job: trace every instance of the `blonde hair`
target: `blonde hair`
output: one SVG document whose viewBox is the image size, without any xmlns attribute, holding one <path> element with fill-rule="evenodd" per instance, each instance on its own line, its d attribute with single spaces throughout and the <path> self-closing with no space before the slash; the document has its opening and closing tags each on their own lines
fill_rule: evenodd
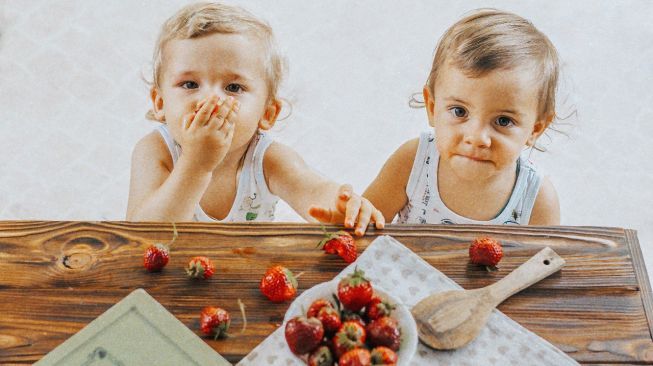
<svg viewBox="0 0 653 366">
<path fill-rule="evenodd" d="M 432 67 L 426 84 L 433 93 L 439 72 L 448 61 L 471 77 L 480 77 L 492 71 L 509 69 L 530 63 L 534 65 L 539 86 L 538 118 L 555 117 L 556 105 L 555 101 L 559 74 L 559 62 L 557 52 L 550 40 L 529 21 L 515 14 L 493 9 L 478 9 L 457 22 L 449 28 L 439 41 L 435 54 Z"/>
<path fill-rule="evenodd" d="M 163 50 L 168 41 L 175 39 L 191 39 L 214 33 L 229 34 L 246 34 L 255 36 L 263 42 L 267 55 L 265 69 L 268 92 L 268 100 L 278 100 L 278 92 L 285 69 L 285 61 L 278 50 L 272 29 L 266 22 L 256 17 L 246 10 L 240 7 L 210 2 L 201 2 L 186 6 L 178 11 L 163 24 L 154 49 L 152 68 L 152 81 L 148 84 L 157 89 L 160 85 L 163 56 Z M 149 110 L 146 115 L 150 119 L 155 119 L 153 110 Z"/>
</svg>

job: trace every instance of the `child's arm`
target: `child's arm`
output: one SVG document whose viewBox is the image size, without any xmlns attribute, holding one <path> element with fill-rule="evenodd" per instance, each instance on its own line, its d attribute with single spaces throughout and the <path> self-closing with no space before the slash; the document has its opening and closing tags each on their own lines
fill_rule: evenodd
<svg viewBox="0 0 653 366">
<path fill-rule="evenodd" d="M 201 102 L 196 112 L 190 113 L 181 122 L 179 141 L 183 152 L 174 167 L 167 147 L 156 131 L 141 139 L 135 148 L 132 157 L 130 190 L 127 214 L 127 220 L 134 221 L 191 221 L 194 211 L 210 182 L 214 169 L 222 160 L 230 147 L 234 129 L 229 117 L 237 112 L 238 106 L 231 98 L 220 104 L 216 96 Z"/>
<path fill-rule="evenodd" d="M 535 201 L 529 222 L 529 225 L 541 225 L 554 226 L 560 224 L 560 211 L 558 195 L 551 181 L 546 177 L 544 177 Z"/>
<path fill-rule="evenodd" d="M 407 204 L 408 200 L 406 192 L 406 188 L 419 143 L 419 139 L 415 138 L 406 142 L 395 151 L 386 162 L 377 176 L 363 194 L 373 205 L 381 211 L 386 221 L 391 222 L 399 211 Z"/>
<path fill-rule="evenodd" d="M 264 161 L 264 170 L 266 179 L 271 192 L 284 200 L 300 215 L 308 221 L 317 221 L 332 223 L 344 223 L 345 227 L 351 228 L 355 226 L 355 235 L 363 235 L 370 221 L 374 221 L 378 229 L 383 228 L 384 222 L 382 214 L 366 199 L 352 192 L 351 185 L 340 185 L 319 175 L 308 166 L 297 152 L 284 145 L 275 142 L 271 144 L 265 154 Z"/>
<path fill-rule="evenodd" d="M 127 221 L 190 221 L 193 216 L 195 206 L 200 200 L 211 179 L 210 172 L 200 173 L 185 159 L 180 158 L 177 164 L 172 170 L 172 160 L 167 147 L 156 131 L 148 135 L 138 142 L 133 152 L 132 157 L 130 188 L 127 213 Z"/>
</svg>

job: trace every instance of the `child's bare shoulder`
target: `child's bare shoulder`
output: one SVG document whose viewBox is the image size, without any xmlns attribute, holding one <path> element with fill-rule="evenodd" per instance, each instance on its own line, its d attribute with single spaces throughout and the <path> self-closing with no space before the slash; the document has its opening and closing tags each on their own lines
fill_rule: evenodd
<svg viewBox="0 0 653 366">
<path fill-rule="evenodd" d="M 153 131 L 140 139 L 135 146 L 132 153 L 132 158 L 133 162 L 147 162 L 148 164 L 152 164 L 152 162 L 158 162 L 170 171 L 172 170 L 173 164 L 172 158 L 169 150 L 165 142 L 158 131 Z"/>
</svg>

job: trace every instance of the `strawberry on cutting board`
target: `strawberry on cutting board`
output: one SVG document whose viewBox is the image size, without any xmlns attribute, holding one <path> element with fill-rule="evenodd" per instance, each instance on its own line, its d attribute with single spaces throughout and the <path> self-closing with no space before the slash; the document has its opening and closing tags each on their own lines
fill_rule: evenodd
<svg viewBox="0 0 653 366">
<path fill-rule="evenodd" d="M 196 256 L 191 259 L 186 269 L 186 272 L 189 277 L 194 278 L 209 279 L 214 274 L 215 268 L 212 262 L 209 258 L 202 256 Z"/>
<path fill-rule="evenodd" d="M 214 335 L 216 339 L 226 336 L 230 325 L 230 316 L 227 311 L 219 307 L 207 306 L 201 311 L 200 318 L 200 328 L 203 334 L 208 335 Z"/>
<path fill-rule="evenodd" d="M 354 238 L 346 231 L 340 231 L 333 233 L 329 233 L 325 231 L 325 237 L 318 243 L 318 247 L 321 247 L 326 253 L 339 255 L 347 263 L 351 263 L 355 261 L 357 257 L 357 249 Z"/>
<path fill-rule="evenodd" d="M 297 280 L 290 270 L 282 266 L 277 265 L 268 269 L 261 280 L 260 285 L 260 291 L 269 299 L 273 302 L 278 303 L 292 299 L 296 295 L 297 289 Z"/>
<path fill-rule="evenodd" d="M 471 263 L 482 265 L 485 265 L 488 271 L 497 270 L 497 265 L 503 257 L 503 252 L 501 244 L 494 239 L 487 237 L 481 237 L 473 240 L 469 248 L 469 255 Z"/>
<path fill-rule="evenodd" d="M 173 237 L 169 244 L 160 243 L 156 243 L 148 246 L 144 254 L 143 259 L 144 266 L 148 272 L 157 272 L 162 270 L 167 264 L 169 260 L 169 254 L 171 245 L 172 246 L 178 235 L 175 224 L 173 222 Z"/>
</svg>

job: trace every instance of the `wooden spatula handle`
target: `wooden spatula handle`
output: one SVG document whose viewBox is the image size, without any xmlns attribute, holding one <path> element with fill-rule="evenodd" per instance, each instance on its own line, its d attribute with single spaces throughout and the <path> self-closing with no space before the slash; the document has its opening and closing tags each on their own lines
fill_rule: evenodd
<svg viewBox="0 0 653 366">
<path fill-rule="evenodd" d="M 491 297 L 495 302 L 495 306 L 501 303 L 507 298 L 554 273 L 561 269 L 566 262 L 554 251 L 550 247 L 546 247 L 501 280 L 487 288 Z"/>
</svg>

